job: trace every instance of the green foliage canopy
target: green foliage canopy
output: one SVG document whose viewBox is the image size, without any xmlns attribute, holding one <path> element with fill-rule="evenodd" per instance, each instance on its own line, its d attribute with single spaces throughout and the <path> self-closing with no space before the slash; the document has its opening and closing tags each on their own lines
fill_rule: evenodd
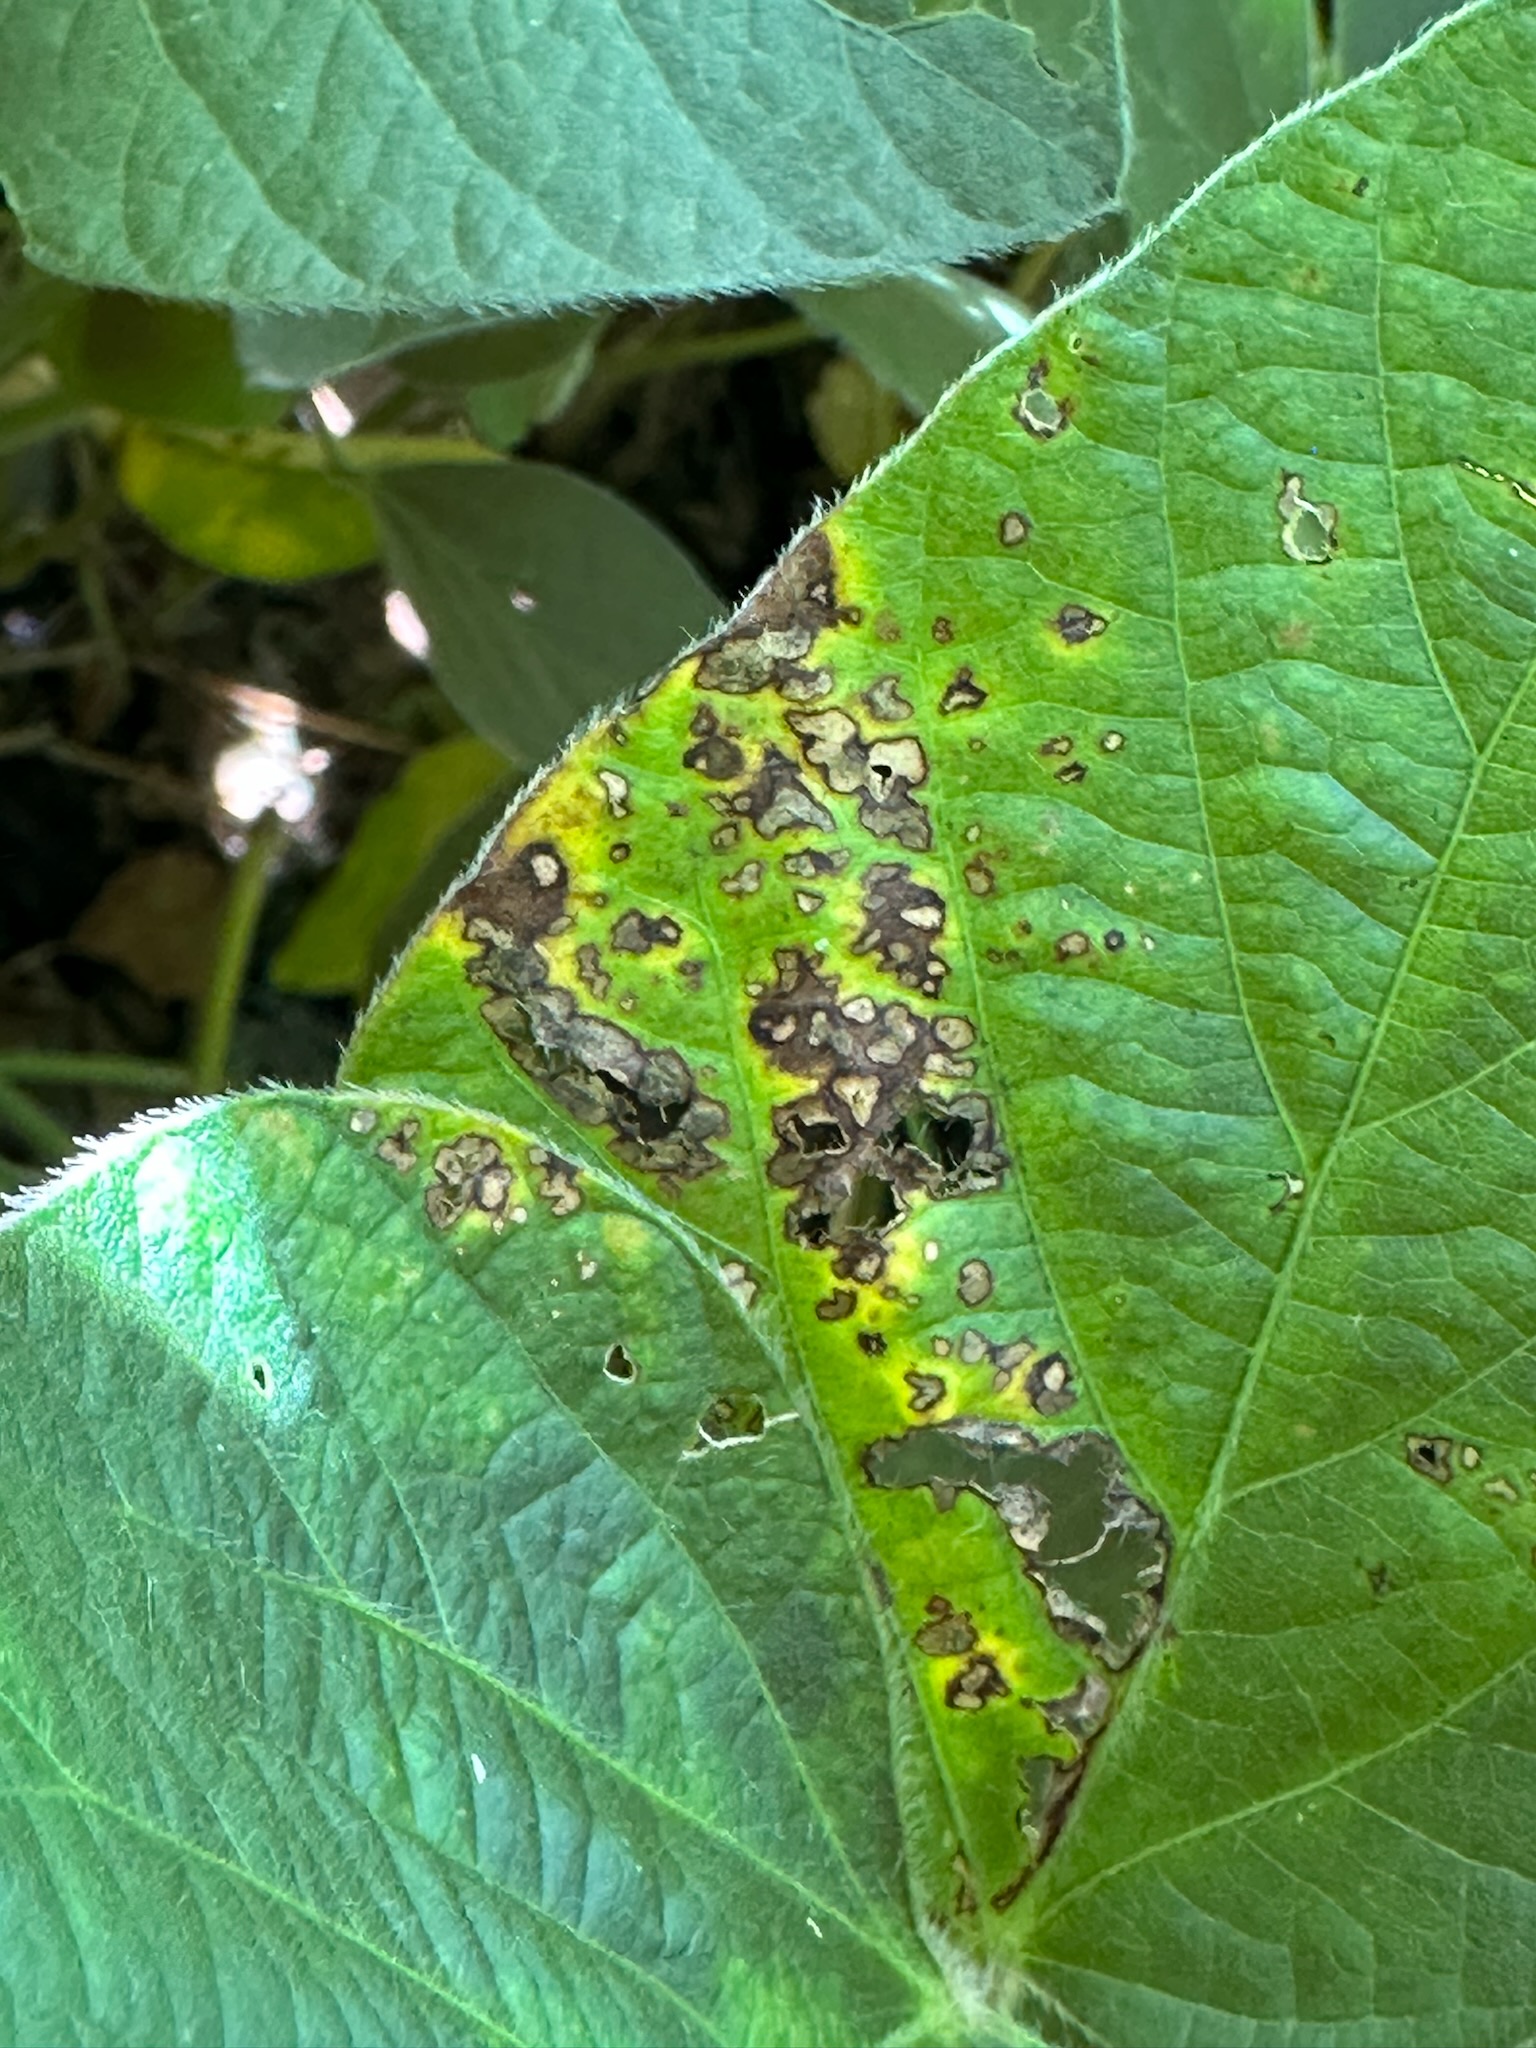
<svg viewBox="0 0 1536 2048">
<path fill-rule="evenodd" d="M 724 632 L 568 750 L 417 942 L 358 1029 L 337 1093 L 224 1102 L 109 1142 L 0 1235 L 9 1410 L 0 1536 L 3 1886 L 25 1938 L 0 1965 L 23 2039 L 96 2026 L 119 2038 L 401 2039 L 817 2041 L 1081 2039 L 1130 2044 L 1515 2040 L 1532 2029 L 1533 1264 L 1531 681 L 1536 629 L 1536 373 L 1522 316 L 1536 188 L 1536 7 L 1488 0 L 1378 77 L 1279 129 L 1135 256 L 964 381 L 921 434 L 802 541 Z"/>
</svg>

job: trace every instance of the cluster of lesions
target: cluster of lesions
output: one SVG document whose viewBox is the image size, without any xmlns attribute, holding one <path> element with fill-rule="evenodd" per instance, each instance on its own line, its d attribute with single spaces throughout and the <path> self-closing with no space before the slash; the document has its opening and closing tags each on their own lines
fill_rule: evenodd
<svg viewBox="0 0 1536 2048">
<path fill-rule="evenodd" d="M 378 1108 L 366 1103 L 349 1112 L 348 1128 L 353 1137 L 364 1142 L 381 1163 L 419 1190 L 422 1212 L 429 1228 L 439 1235 L 479 1226 L 498 1236 L 510 1226 L 526 1225 L 536 1204 L 557 1220 L 575 1214 L 583 1205 L 580 1167 L 539 1143 L 509 1143 L 504 1136 L 469 1125 L 443 1111 L 408 1113 L 396 1119 L 382 1119 Z"/>
</svg>

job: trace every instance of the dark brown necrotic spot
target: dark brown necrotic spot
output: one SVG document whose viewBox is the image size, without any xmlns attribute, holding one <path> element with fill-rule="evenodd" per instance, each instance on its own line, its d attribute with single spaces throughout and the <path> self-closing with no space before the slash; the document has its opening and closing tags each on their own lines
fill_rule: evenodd
<svg viewBox="0 0 1536 2048">
<path fill-rule="evenodd" d="M 882 970 L 903 985 L 932 998 L 940 995 L 949 964 L 934 948 L 946 922 L 946 900 L 936 891 L 913 880 L 910 867 L 902 863 L 875 862 L 864 872 L 862 901 L 863 927 L 851 947 L 856 955 L 872 954 Z"/>
<path fill-rule="evenodd" d="M 1081 604 L 1066 604 L 1061 609 L 1053 622 L 1056 632 L 1067 645 L 1080 645 L 1106 631 L 1107 620 Z"/>
<path fill-rule="evenodd" d="M 671 917 L 650 918 L 637 910 L 630 910 L 617 920 L 612 929 L 610 943 L 615 951 L 644 956 L 654 947 L 670 947 L 680 943 L 681 929 Z"/>
<path fill-rule="evenodd" d="M 853 1314 L 857 1300 L 855 1290 L 845 1287 L 838 1287 L 829 1296 L 816 1301 L 815 1312 L 818 1319 L 828 1322 L 842 1320 Z"/>
<path fill-rule="evenodd" d="M 971 1307 L 979 1307 L 989 1299 L 994 1290 L 994 1276 L 987 1262 L 979 1258 L 965 1260 L 959 1271 L 956 1292 L 962 1304 Z"/>
<path fill-rule="evenodd" d="M 1019 393 L 1014 409 L 1014 416 L 1032 437 L 1042 441 L 1051 439 L 1064 430 L 1070 419 L 1072 401 L 1056 399 L 1044 386 L 1049 373 L 1049 361 L 1042 357 L 1029 368 L 1025 389 Z"/>
<path fill-rule="evenodd" d="M 469 1132 L 439 1147 L 433 1160 L 434 1178 L 424 1193 L 424 1208 L 428 1221 L 439 1230 L 447 1230 L 473 1209 L 485 1214 L 499 1227 L 505 1210 L 512 1177 L 497 1143 L 486 1134 Z"/>
<path fill-rule="evenodd" d="M 1107 1667 L 1121 1670 L 1139 1653 L 1156 1625 L 1171 1545 L 1162 1516 L 1130 1489 L 1115 1445 L 1102 1433 L 1082 1431 L 1043 1441 L 1017 1425 L 961 1416 L 949 1422 L 923 1425 L 873 1442 L 864 1453 L 864 1473 L 873 1486 L 895 1489 L 928 1486 L 939 1511 L 948 1511 L 962 1492 L 971 1492 L 995 1508 L 1020 1555 L 1023 1570 L 1040 1587 L 1051 1623 L 1061 1635 L 1086 1643 Z"/>
<path fill-rule="evenodd" d="M 940 1200 L 997 1187 L 1006 1168 L 989 1100 L 978 1092 L 940 1099 L 923 1086 L 928 1062 L 944 1052 L 933 1023 L 899 1001 L 881 1004 L 863 993 L 842 1002 L 838 981 L 798 948 L 776 954 L 777 978 L 749 1012 L 748 1029 L 757 1044 L 776 1068 L 814 1084 L 812 1091 L 771 1111 L 776 1147 L 767 1167 L 771 1182 L 794 1193 L 784 1221 L 788 1236 L 805 1247 L 828 1251 L 838 1278 L 867 1284 L 879 1279 L 886 1261 L 885 1239 L 919 1191 Z"/>
<path fill-rule="evenodd" d="M 761 768 L 750 784 L 732 799 L 732 808 L 749 818 L 759 836 L 770 839 L 787 832 L 804 831 L 832 832 L 835 820 L 802 779 L 794 763 L 776 747 L 767 748 Z"/>
<path fill-rule="evenodd" d="M 1081 930 L 1073 930 L 1062 935 L 1056 940 L 1054 949 L 1057 960 L 1062 962 L 1087 956 L 1092 950 L 1092 942 L 1087 933 Z"/>
<path fill-rule="evenodd" d="M 970 1712 L 980 1711 L 992 1700 L 1009 1697 L 1010 1689 L 993 1659 L 985 1654 L 971 1656 L 962 1669 L 950 1679 L 945 1689 L 945 1703 L 951 1709 Z"/>
<path fill-rule="evenodd" d="M 734 738 L 722 732 L 715 712 L 708 705 L 699 705 L 689 727 L 695 743 L 682 756 L 683 766 L 715 781 L 730 780 L 743 773 L 746 764 L 743 750 Z"/>
<path fill-rule="evenodd" d="M 619 1384 L 630 1384 L 638 1378 L 638 1366 L 621 1344 L 614 1344 L 609 1350 L 606 1356 L 603 1369 L 606 1377 Z"/>
<path fill-rule="evenodd" d="M 920 741 L 912 735 L 869 741 L 846 711 L 829 709 L 815 712 L 792 712 L 786 715 L 806 757 L 828 789 L 842 795 L 857 795 L 859 822 L 877 838 L 892 839 L 914 851 L 927 850 L 932 838 L 929 815 L 910 793 L 928 779 L 928 761 Z"/>
<path fill-rule="evenodd" d="M 1065 1412 L 1075 1404 L 1077 1395 L 1070 1364 L 1061 1352 L 1052 1352 L 1037 1359 L 1029 1368 L 1025 1382 L 1025 1390 L 1037 1413 L 1043 1418 L 1049 1418 Z"/>
<path fill-rule="evenodd" d="M 920 1415 L 928 1413 L 943 1400 L 946 1392 L 946 1383 L 940 1375 L 910 1369 L 902 1376 L 909 1390 L 908 1405 L 912 1412 Z"/>
<path fill-rule="evenodd" d="M 865 1355 L 873 1357 L 884 1355 L 887 1349 L 887 1340 L 881 1332 L 865 1330 L 858 1333 L 856 1340 L 858 1347 Z"/>
<path fill-rule="evenodd" d="M 975 683 L 971 668 L 961 667 L 945 689 L 939 701 L 939 712 L 947 715 L 977 709 L 987 701 L 987 692 Z"/>
<path fill-rule="evenodd" d="M 850 854 L 847 848 L 828 850 L 817 848 L 806 848 L 781 856 L 780 865 L 784 873 L 797 879 L 810 880 L 841 874 L 848 865 Z"/>
<path fill-rule="evenodd" d="M 722 632 L 703 649 L 696 674 L 697 687 L 734 695 L 752 694 L 771 685 L 790 695 L 802 698 L 825 691 L 808 680 L 818 672 L 805 669 L 804 659 L 821 633 L 830 627 L 853 622 L 854 615 L 837 604 L 832 551 L 823 531 L 811 530 L 769 570 Z"/>
<path fill-rule="evenodd" d="M 750 1390 L 734 1387 L 726 1389 L 711 1402 L 699 1419 L 695 1450 L 713 1449 L 755 1441 L 763 1436 L 767 1423 L 766 1410 L 760 1397 Z"/>
<path fill-rule="evenodd" d="M 929 1619 L 918 1628 L 913 1639 L 916 1647 L 926 1655 L 934 1657 L 965 1656 L 975 1649 L 979 1638 L 970 1612 L 955 1609 L 945 1596 L 935 1594 L 925 1603 Z"/>
<path fill-rule="evenodd" d="M 558 1104 L 583 1125 L 612 1127 L 611 1150 L 628 1165 L 682 1179 L 693 1178 L 721 1163 L 711 1144 L 730 1130 L 726 1106 L 702 1093 L 687 1062 L 673 1048 L 650 1049 L 634 1034 L 581 1008 L 573 991 L 554 982 L 540 941 L 556 928 L 565 913 L 566 867 L 551 844 L 539 841 L 502 862 L 494 855 L 454 898 L 467 939 L 479 949 L 464 970 L 471 983 L 487 991 L 481 1014 L 518 1065 Z"/>
</svg>

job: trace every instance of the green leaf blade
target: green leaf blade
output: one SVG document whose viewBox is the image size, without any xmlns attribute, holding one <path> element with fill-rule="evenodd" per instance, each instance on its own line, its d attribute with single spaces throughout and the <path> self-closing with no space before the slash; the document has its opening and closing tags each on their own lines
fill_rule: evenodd
<svg viewBox="0 0 1536 2048">
<path fill-rule="evenodd" d="M 879 1701 L 878 1651 L 868 1598 L 832 1517 L 792 1512 L 824 1488 L 815 1447 L 799 1424 L 764 1429 L 740 1475 L 728 1449 L 685 1458 L 698 1421 L 698 1366 L 722 1345 L 721 1371 L 782 1405 L 774 1363 L 716 1277 L 631 1201 L 573 1176 L 542 1198 L 538 1147 L 426 1103 L 268 1096 L 154 1128 L 11 1224 L 3 1238 L 14 1429 L 6 1529 L 5 1734 L 18 1847 L 6 1865 L 41 1933 L 11 1979 L 31 2039 L 58 2032 L 75 2009 L 121 2040 L 154 2040 L 171 2024 L 194 2038 L 594 2041 L 878 2038 L 914 2003 L 916 1977 L 889 1884 L 897 1860 L 880 1744 L 851 1773 L 836 1744 L 837 1698 Z M 456 1217 L 451 1151 L 470 1130 L 507 1165 L 510 1188 L 483 1181 Z M 378 1328 L 341 1308 L 346 1294 L 389 1303 L 400 1373 L 378 1373 Z M 658 1283 L 615 1316 L 613 1259 Z M 766 1572 L 757 1515 L 777 1496 L 784 1509 Z M 603 1366 L 617 1331 L 639 1372 L 625 1385 Z M 82 1547 L 97 1559 L 85 1602 L 69 1595 Z M 48 1419 L 63 1397 L 83 1419 L 62 1433 Z M 97 1336 L 74 1342 L 87 1303 Z"/>
<path fill-rule="evenodd" d="M 73 276 L 176 296 L 303 311 L 418 311 L 490 305 L 529 312 L 602 298 L 741 290 L 767 279 L 819 283 L 895 271 L 1071 229 L 1109 204 L 1119 153 L 1106 11 L 1095 6 L 1066 79 L 1046 70 L 1028 28 L 979 16 L 895 35 L 810 0 L 775 0 L 746 14 L 586 1 L 568 22 L 532 22 L 508 4 L 420 10 L 396 4 L 289 6 L 262 20 L 113 5 L 78 11 L 13 0 L 0 17 L 13 60 L 0 89 L 5 181 L 38 261 Z"/>
<path fill-rule="evenodd" d="M 513 460 L 486 463 L 474 472 L 432 464 L 376 470 L 368 492 L 390 570 L 408 594 L 428 632 L 433 670 L 446 695 L 477 732 L 511 758 L 531 762 L 556 745 L 583 712 L 637 686 L 718 612 L 715 596 L 683 549 L 635 507 L 577 473 L 548 464 Z M 601 607 L 592 602 L 593 576 L 600 569 L 607 591 Z"/>
</svg>

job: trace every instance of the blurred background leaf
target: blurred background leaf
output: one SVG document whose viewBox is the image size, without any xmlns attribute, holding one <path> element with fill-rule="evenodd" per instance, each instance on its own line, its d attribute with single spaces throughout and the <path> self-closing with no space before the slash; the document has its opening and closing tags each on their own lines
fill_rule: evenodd
<svg viewBox="0 0 1536 2048">
<path fill-rule="evenodd" d="M 614 698 L 660 667 L 721 611 L 719 599 L 679 547 L 632 506 L 580 476 L 543 464 L 512 460 L 492 467 L 390 469 L 374 473 L 368 484 L 390 574 L 410 600 L 428 638 L 426 652 L 440 686 L 468 723 L 513 758 L 536 764 L 585 710 Z"/>
<path fill-rule="evenodd" d="M 125 430 L 118 452 L 117 479 L 124 498 L 183 556 L 232 576 L 269 581 L 290 581 L 339 573 L 374 560 L 378 547 L 367 503 L 354 489 L 321 467 L 323 449 L 312 440 L 277 434 L 233 443 L 164 431 L 136 423 Z"/>
<path fill-rule="evenodd" d="M 1336 74 L 1341 80 L 1362 69 L 1383 62 L 1394 50 L 1411 42 L 1429 22 L 1453 10 L 1449 6 L 1432 4 L 1430 0 L 1332 0 L 1332 31 Z"/>
<path fill-rule="evenodd" d="M 342 861 L 306 907 L 273 962 L 272 975 L 278 987 L 309 994 L 348 994 L 361 1001 L 395 950 L 432 906 L 433 895 L 416 910 L 424 875 L 446 886 L 470 857 L 513 792 L 516 780 L 503 754 L 473 734 L 462 734 L 425 748 L 408 763 L 396 783 L 365 812 Z"/>
<path fill-rule="evenodd" d="M 1317 16 L 1310 0 L 1171 0 L 1122 0 L 1119 15 L 1127 88 L 1130 150 L 1121 185 L 1121 202 L 1137 226 L 1158 219 L 1217 166 L 1307 97 L 1320 53 Z"/>
<path fill-rule="evenodd" d="M 789 294 L 814 327 L 851 350 L 882 385 L 920 417 L 971 364 L 999 343 L 1023 333 L 1032 315 L 1019 299 L 986 280 L 952 268 L 933 266 L 905 277 L 883 279 L 861 286 Z"/>
</svg>

